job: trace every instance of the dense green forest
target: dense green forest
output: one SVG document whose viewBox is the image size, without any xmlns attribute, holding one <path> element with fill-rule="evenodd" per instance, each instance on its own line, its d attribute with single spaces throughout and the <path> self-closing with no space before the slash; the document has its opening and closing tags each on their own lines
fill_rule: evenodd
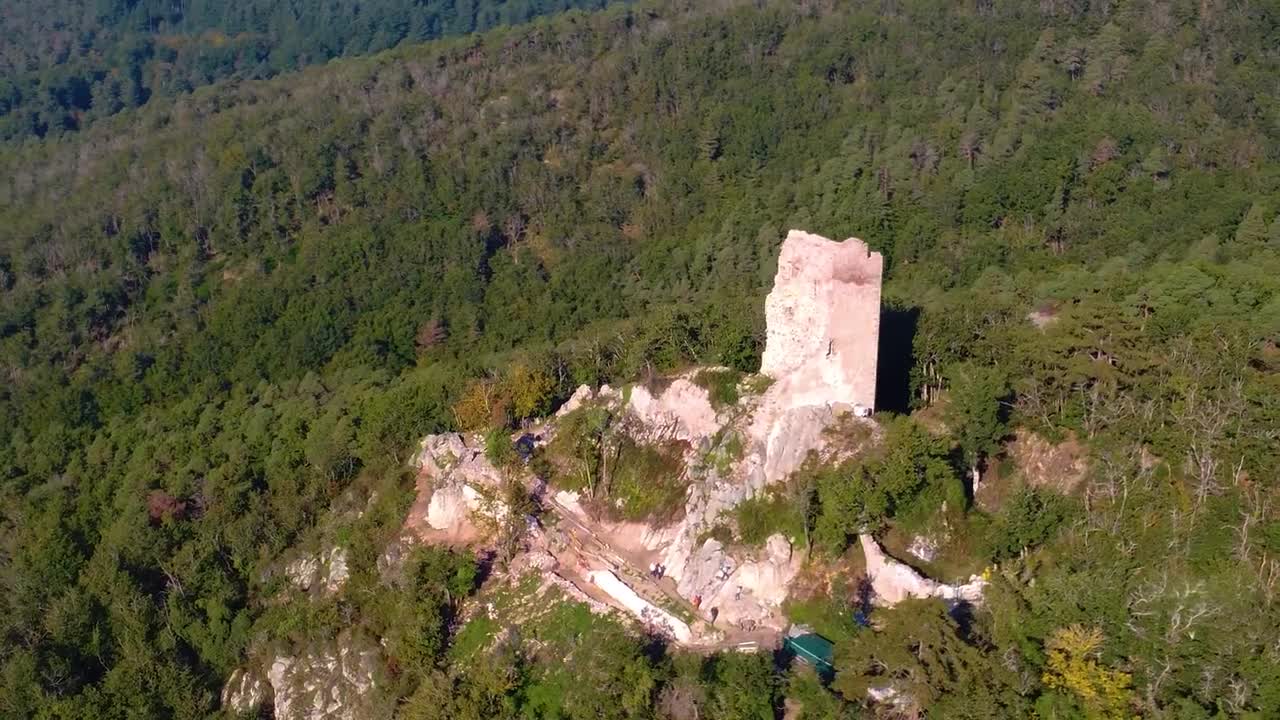
<svg viewBox="0 0 1280 720">
<path fill-rule="evenodd" d="M 1268 1 L 695 3 L 657 0 L 351 58 L 262 81 L 217 83 L 124 110 L 70 133 L 0 147 L 0 635 L 0 716 L 64 718 L 202 717 L 219 713 L 220 685 L 256 638 L 292 639 L 353 627 L 390 637 L 404 717 L 775 718 L 796 701 L 815 719 L 894 714 L 894 707 L 867 708 L 867 683 L 888 674 L 915 689 L 911 710 L 928 717 L 1161 718 L 1274 717 L 1280 714 L 1280 503 L 1275 502 L 1280 442 L 1280 8 Z M 541 413 L 580 383 L 619 382 L 700 362 L 757 370 L 766 290 L 787 228 L 863 238 L 886 256 L 884 408 L 948 415 L 945 438 L 895 417 L 881 455 L 815 472 L 817 551 L 837 557 L 856 529 L 903 521 L 918 496 L 959 484 L 968 466 L 999 455 L 1012 426 L 1085 444 L 1091 473 L 1073 498 L 1026 491 L 994 513 L 953 507 L 979 561 L 999 562 L 987 604 L 962 623 L 931 602 L 878 612 L 877 630 L 822 629 L 839 643 L 832 687 L 759 656 L 685 657 L 567 608 L 537 653 L 507 642 L 465 657 L 451 643 L 454 614 L 480 572 L 464 556 L 424 550 L 396 590 L 377 590 L 376 556 L 400 528 L 413 486 L 403 466 L 421 435 L 457 426 L 466 388 L 534 369 L 551 380 L 546 394 L 513 414 Z M 279 603 L 266 570 L 287 550 L 327 532 L 351 548 L 353 582 L 327 604 Z M 273 38 L 263 59 L 218 61 L 190 87 L 240 71 L 250 77 L 447 30 L 365 31 L 339 40 L 300 30 L 308 51 Z M 373 496 L 369 511 L 333 530 L 329 508 Z M 203 14 L 188 6 L 193 32 L 255 16 Z M 149 11 L 117 8 L 121 28 L 144 33 Z M 48 49 L 8 47 L 46 74 Z M 842 618 L 852 598 L 830 598 Z"/>
<path fill-rule="evenodd" d="M 283 0 L 255 0 L 174 2 L 170 0 L 13 0 L 0 9 L 0 98 L 0 140 L 17 140 L 73 132 L 93 121 L 145 103 L 154 97 L 171 97 L 225 78 L 258 79 L 339 57 L 361 55 L 388 49 L 402 42 L 417 42 L 513 24 L 575 8 L 594 10 L 605 6 L 605 0 L 375 0 L 371 2 L 291 2 Z"/>
</svg>

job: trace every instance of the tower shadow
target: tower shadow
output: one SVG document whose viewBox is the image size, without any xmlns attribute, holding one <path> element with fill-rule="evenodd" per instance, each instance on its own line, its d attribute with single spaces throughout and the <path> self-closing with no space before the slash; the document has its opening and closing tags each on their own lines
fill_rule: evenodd
<svg viewBox="0 0 1280 720">
<path fill-rule="evenodd" d="M 876 401 L 876 410 L 907 414 L 911 408 L 911 373 L 914 363 L 913 343 L 919 316 L 919 308 L 896 308 L 883 306 L 881 310 L 879 340 L 877 356 Z"/>
</svg>

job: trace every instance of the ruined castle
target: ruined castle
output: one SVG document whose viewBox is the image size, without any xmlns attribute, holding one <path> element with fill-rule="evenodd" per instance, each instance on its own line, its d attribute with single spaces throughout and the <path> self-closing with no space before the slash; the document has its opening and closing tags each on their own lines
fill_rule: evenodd
<svg viewBox="0 0 1280 720">
<path fill-rule="evenodd" d="M 869 415 L 875 407 L 877 362 L 883 258 L 857 237 L 838 242 L 805 231 L 791 230 L 781 247 L 774 287 L 766 301 L 767 343 L 760 372 L 777 380 L 790 407 L 830 404 L 847 406 L 859 415 Z"/>
</svg>

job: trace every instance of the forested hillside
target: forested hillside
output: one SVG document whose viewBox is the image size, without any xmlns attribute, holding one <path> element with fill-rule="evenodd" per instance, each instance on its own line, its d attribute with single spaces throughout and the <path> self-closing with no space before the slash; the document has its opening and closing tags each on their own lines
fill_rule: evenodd
<svg viewBox="0 0 1280 720">
<path fill-rule="evenodd" d="M 373 2 L 295 2 L 283 0 L 257 0 L 173 2 L 156 0 L 13 0 L 0 9 L 0 141 L 57 135 L 80 129 L 88 123 L 143 104 L 155 97 L 171 97 L 225 78 L 258 79 L 339 57 L 362 55 L 413 42 L 489 29 L 575 8 L 599 9 L 606 0 L 377 0 Z"/>
<path fill-rule="evenodd" d="M 342 60 L 264 81 L 216 84 L 115 114 L 74 133 L 0 150 L 0 609 L 0 714 L 9 717 L 202 717 L 218 711 L 218 689 L 253 639 L 356 626 L 382 630 L 408 616 L 433 637 L 406 653 L 396 685 L 409 717 L 688 717 L 767 718 L 801 695 L 814 717 L 858 717 L 868 675 L 888 666 L 933 694 L 919 710 L 930 717 L 1273 717 L 1280 713 L 1278 464 L 1280 447 L 1280 9 L 1270 2 L 960 3 L 902 0 L 891 3 L 645 3 Z M 412 484 L 402 467 L 421 434 L 457 426 L 463 394 L 540 380 L 536 401 L 501 405 L 497 425 L 546 411 L 579 383 L 628 380 L 702 361 L 758 369 L 763 296 L 787 228 L 863 238 L 887 260 L 885 409 L 924 410 L 979 384 L 1006 424 L 1085 444 L 1093 470 L 1067 511 L 1035 496 L 992 519 L 974 553 L 1003 564 L 988 604 L 964 629 L 930 607 L 889 623 L 874 643 L 841 643 L 834 696 L 757 658 L 672 658 L 612 629 L 589 633 L 569 665 L 510 654 L 464 664 L 447 650 L 444 630 L 466 562 L 453 556 L 424 559 L 421 587 L 380 594 L 366 581 L 318 612 L 274 604 L 265 569 L 287 549 L 310 538 L 334 501 L 377 494 L 352 528 L 353 577 L 374 578 L 378 544 L 397 532 Z M 954 472 L 1001 452 L 1002 434 L 959 421 L 944 447 L 919 451 Z M 394 39 L 333 39 L 327 56 L 390 46 Z M 274 73 L 322 52 L 283 49 Z M 577 686 L 573 668 L 589 668 L 614 682 Z M 235 54 L 191 86 L 242 68 Z"/>
</svg>

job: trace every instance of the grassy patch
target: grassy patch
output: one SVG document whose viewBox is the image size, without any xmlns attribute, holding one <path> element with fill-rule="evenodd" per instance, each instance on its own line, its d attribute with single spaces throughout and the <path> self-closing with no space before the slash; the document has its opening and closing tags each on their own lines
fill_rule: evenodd
<svg viewBox="0 0 1280 720">
<path fill-rule="evenodd" d="M 608 493 L 604 509 L 606 514 L 626 520 L 642 520 L 660 523 L 674 519 L 684 507 L 688 484 L 683 471 L 682 449 L 679 443 L 667 443 L 660 445 L 641 445 L 627 439 L 621 439 L 614 468 L 608 474 Z"/>
<path fill-rule="evenodd" d="M 745 379 L 742 383 L 742 392 L 748 395 L 761 395 L 767 391 L 776 380 L 766 375 L 760 374 L 756 374 Z"/>
<path fill-rule="evenodd" d="M 448 652 L 451 663 L 464 662 L 489 646 L 501 626 L 496 620 L 486 615 L 479 615 L 468 622 L 458 631 Z"/>
<path fill-rule="evenodd" d="M 734 544 L 736 540 L 733 532 L 729 525 L 721 522 L 701 532 L 697 539 L 697 545 L 701 545 L 710 539 L 715 539 L 723 546 L 728 546 Z"/>
<path fill-rule="evenodd" d="M 735 404 L 739 401 L 738 383 L 742 376 L 739 371 L 727 369 L 710 369 L 700 371 L 692 378 L 694 383 L 706 389 L 713 407 L 717 409 Z"/>
<path fill-rule="evenodd" d="M 530 572 L 513 583 L 504 582 L 489 589 L 476 598 L 484 606 L 455 635 L 448 651 L 450 665 L 464 666 L 481 660 L 505 629 L 514 627 L 528 648 L 535 648 L 536 660 L 554 666 L 562 665 L 564 659 L 592 637 L 603 632 L 622 632 L 624 627 L 611 617 L 595 615 L 586 604 L 570 600 L 557 586 L 544 586 L 539 573 Z"/>
<path fill-rule="evenodd" d="M 720 476 L 727 476 L 731 470 L 733 464 L 742 458 L 745 448 L 740 434 L 732 430 L 722 429 L 717 436 L 711 450 L 706 454 L 704 467 L 708 465 L 714 468 Z"/>
<path fill-rule="evenodd" d="M 808 599 L 789 601 L 784 604 L 784 612 L 792 622 L 811 626 L 816 633 L 836 643 L 853 639 L 857 633 L 863 630 L 853 619 L 854 607 L 840 598 L 818 596 Z"/>
<path fill-rule="evenodd" d="M 804 537 L 804 519 L 801 511 L 793 501 L 782 492 L 772 488 L 770 492 L 745 500 L 734 508 L 733 513 L 741 541 L 747 545 L 761 545 L 773 534 L 780 533 L 793 541 L 798 541 Z"/>
</svg>

